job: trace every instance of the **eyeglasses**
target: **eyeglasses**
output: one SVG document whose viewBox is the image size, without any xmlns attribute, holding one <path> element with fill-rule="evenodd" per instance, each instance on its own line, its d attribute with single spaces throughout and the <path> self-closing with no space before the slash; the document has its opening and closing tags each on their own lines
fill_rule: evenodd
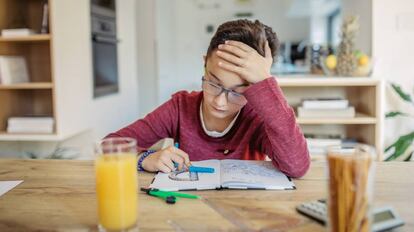
<svg viewBox="0 0 414 232">
<path fill-rule="evenodd" d="M 239 105 L 244 105 L 247 103 L 247 99 L 241 94 L 234 91 L 235 90 L 228 89 L 204 78 L 204 75 L 202 78 L 203 85 L 202 83 L 202 88 L 205 92 L 214 96 L 218 96 L 222 94 L 224 92 L 226 96 L 228 101 L 231 103 Z"/>
</svg>

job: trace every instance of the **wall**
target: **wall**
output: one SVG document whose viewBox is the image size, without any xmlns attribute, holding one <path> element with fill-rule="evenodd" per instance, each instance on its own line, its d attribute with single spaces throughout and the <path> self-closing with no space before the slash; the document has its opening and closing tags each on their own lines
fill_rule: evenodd
<svg viewBox="0 0 414 232">
<path fill-rule="evenodd" d="M 150 112 L 155 106 L 168 100 L 173 93 L 180 90 L 198 90 L 200 86 L 200 79 L 203 74 L 203 56 L 207 50 L 208 44 L 213 34 L 206 31 L 206 25 L 214 25 L 214 32 L 220 24 L 228 20 L 235 19 L 235 12 L 252 12 L 254 16 L 250 19 L 258 19 L 272 27 L 277 33 L 281 41 L 300 41 L 304 39 L 312 39 L 316 42 L 325 43 L 326 30 L 311 30 L 312 26 L 320 27 L 325 25 L 325 20 L 317 16 L 323 15 L 341 5 L 340 1 L 333 1 L 327 5 L 323 5 L 325 10 L 322 12 L 317 10 L 322 7 L 318 7 L 313 3 L 327 4 L 321 1 L 305 0 L 301 1 L 293 0 L 255 0 L 242 4 L 235 1 L 222 1 L 214 0 L 208 1 L 196 0 L 192 1 L 184 0 L 157 0 L 155 9 L 156 19 L 156 60 L 158 73 L 156 75 L 158 98 L 157 104 L 145 102 L 141 104 L 152 105 L 144 108 L 142 114 Z M 354 0 L 342 0 L 344 16 L 360 14 L 361 31 L 356 40 L 356 47 L 370 54 L 371 50 L 371 0 L 358 1 Z M 309 2 L 308 6 L 312 6 L 314 10 L 308 9 L 302 4 Z M 313 22 L 310 15 L 315 16 Z"/>
<path fill-rule="evenodd" d="M 385 83 L 392 82 L 399 84 L 408 93 L 414 94 L 414 71 L 413 66 L 414 42 L 414 1 L 410 0 L 396 0 L 392 1 L 386 0 L 373 0 L 373 39 L 372 43 L 373 49 L 373 56 L 376 60 L 376 63 L 374 75 L 383 79 Z M 397 119 L 389 119 L 385 120 L 384 136 L 385 140 L 385 146 L 389 145 L 400 135 L 405 134 L 414 130 L 414 119 L 399 118 Z M 400 110 L 409 112 L 414 116 L 414 106 L 400 101 L 396 101 L 392 92 L 386 87 L 385 112 L 392 110 Z"/>
<path fill-rule="evenodd" d="M 158 76 L 153 78 L 158 80 L 155 87 L 162 99 L 161 101 L 157 95 L 157 101 L 152 108 L 148 106 L 147 112 L 152 111 L 155 106 L 162 103 L 169 98 L 169 93 L 172 93 L 176 91 L 176 86 L 170 84 L 178 80 L 177 77 L 177 64 L 176 57 L 179 56 L 176 45 L 177 44 L 176 25 L 177 13 L 175 9 L 175 0 L 157 0 L 155 6 L 156 36 L 156 52 L 157 68 L 156 66 Z"/>
<path fill-rule="evenodd" d="M 155 108 L 158 103 L 158 80 L 157 75 L 158 75 L 156 55 L 157 51 L 156 42 L 156 17 L 155 13 L 156 1 L 140 1 L 136 1 L 136 6 L 137 18 L 135 27 L 137 31 L 136 43 L 137 59 L 136 64 L 138 68 L 138 80 L 139 84 L 138 86 L 140 113 L 139 117 L 142 117 Z"/>
<path fill-rule="evenodd" d="M 89 1 L 77 0 L 75 1 L 55 1 L 52 9 L 53 13 L 54 50 L 56 90 L 57 98 L 57 106 L 58 130 L 64 134 L 69 134 L 74 130 L 78 130 L 82 128 L 93 128 L 95 138 L 100 138 L 109 132 L 113 131 L 137 118 L 138 110 L 136 55 L 136 49 L 135 0 L 117 0 L 117 32 L 120 42 L 118 46 L 119 84 L 120 89 L 118 93 L 94 99 L 93 96 L 92 57 L 90 34 L 90 14 Z"/>
<path fill-rule="evenodd" d="M 299 18 L 304 18 L 309 20 L 308 25 L 310 29 L 309 41 L 312 43 L 325 44 L 327 43 L 328 29 L 327 24 L 328 22 L 327 17 L 341 7 L 341 0 L 328 0 L 330 1 L 322 0 L 293 0 L 290 5 L 289 9 L 287 13 L 290 17 Z M 284 26 L 287 30 L 292 28 Z"/>
<path fill-rule="evenodd" d="M 157 58 L 159 74 L 159 83 L 158 87 L 159 94 L 158 105 L 170 98 L 171 94 L 179 90 L 185 89 L 188 90 L 200 89 L 200 80 L 203 73 L 203 56 L 207 50 L 208 44 L 213 34 L 206 31 L 206 25 L 214 25 L 214 32 L 220 24 L 224 22 L 235 18 L 235 13 L 240 12 L 253 12 L 253 19 L 257 18 L 274 29 L 278 34 L 281 41 L 299 41 L 309 36 L 309 24 L 307 19 L 293 18 L 286 19 L 287 10 L 293 0 L 283 0 L 279 1 L 265 0 L 257 0 L 242 4 L 235 1 L 216 1 L 158 0 L 158 4 L 156 9 L 157 15 Z"/>
<path fill-rule="evenodd" d="M 378 0 L 342 0 L 343 17 L 346 18 L 350 16 L 358 15 L 360 24 L 360 30 L 356 38 L 356 44 L 355 42 L 356 49 L 359 49 L 364 52 L 368 54 L 372 54 L 372 22 L 373 2 L 376 2 Z"/>
<path fill-rule="evenodd" d="M 89 156 L 94 141 L 104 136 L 108 133 L 118 129 L 132 122 L 138 118 L 138 111 L 139 105 L 138 100 L 136 24 L 136 0 L 117 0 L 117 31 L 120 42 L 118 47 L 119 93 L 95 99 L 93 97 L 93 87 L 90 30 L 90 14 L 89 1 L 81 0 L 54 0 L 51 8 L 52 16 L 54 75 L 56 86 L 56 100 L 57 128 L 60 134 L 69 135 L 82 131 L 83 132 L 62 142 L 0 142 L 0 156 L 18 156 L 31 152 L 41 157 L 50 154 L 60 147 L 69 148 L 65 153 L 78 154 L 82 153 L 84 159 Z"/>
</svg>

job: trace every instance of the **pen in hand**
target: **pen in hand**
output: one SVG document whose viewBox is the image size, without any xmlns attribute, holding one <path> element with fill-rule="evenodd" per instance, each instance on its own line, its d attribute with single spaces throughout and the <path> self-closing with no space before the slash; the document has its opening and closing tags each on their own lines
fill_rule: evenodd
<svg viewBox="0 0 414 232">
<path fill-rule="evenodd" d="M 191 166 L 191 162 L 187 163 L 184 162 L 184 164 L 183 168 L 186 168 L 184 169 L 189 170 L 190 166 Z M 173 161 L 174 165 L 174 166 L 176 169 L 177 170 L 178 170 L 179 164 Z M 180 143 L 176 142 L 174 144 L 174 148 L 175 146 L 178 150 L 179 148 L 179 144 Z"/>
</svg>

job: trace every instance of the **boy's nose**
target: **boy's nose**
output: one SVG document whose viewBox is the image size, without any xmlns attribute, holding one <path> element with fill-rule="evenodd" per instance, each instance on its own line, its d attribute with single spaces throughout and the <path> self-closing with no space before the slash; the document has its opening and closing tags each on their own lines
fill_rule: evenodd
<svg viewBox="0 0 414 232">
<path fill-rule="evenodd" d="M 222 93 L 216 96 L 214 100 L 217 106 L 226 106 L 228 102 L 227 98 L 227 94 L 224 90 Z"/>
</svg>

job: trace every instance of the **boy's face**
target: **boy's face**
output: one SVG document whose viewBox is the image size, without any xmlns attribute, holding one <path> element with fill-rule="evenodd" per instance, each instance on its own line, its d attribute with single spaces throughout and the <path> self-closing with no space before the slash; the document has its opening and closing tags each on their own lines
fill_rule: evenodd
<svg viewBox="0 0 414 232">
<path fill-rule="evenodd" d="M 223 69 L 219 67 L 218 62 L 223 60 L 216 55 L 216 50 L 211 53 L 211 54 L 206 61 L 206 68 L 205 72 L 204 77 L 207 81 L 213 82 L 213 84 L 229 89 L 237 93 L 243 93 L 248 86 L 248 82 L 244 80 L 236 74 Z M 219 96 L 209 93 L 204 90 L 203 93 L 204 104 L 208 114 L 214 118 L 223 119 L 229 118 L 234 116 L 245 104 L 239 104 L 229 101 L 228 95 L 233 94 L 231 93 L 222 92 Z M 204 81 L 203 85 L 208 85 L 208 82 Z M 230 100 L 234 99 L 234 93 Z"/>
</svg>

